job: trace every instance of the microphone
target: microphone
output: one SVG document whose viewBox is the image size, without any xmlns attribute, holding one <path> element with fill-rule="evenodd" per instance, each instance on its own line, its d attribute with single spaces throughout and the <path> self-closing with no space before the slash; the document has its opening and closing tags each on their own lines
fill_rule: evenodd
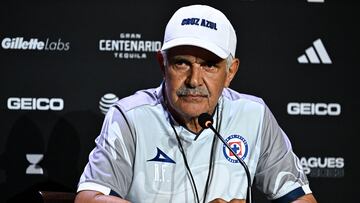
<svg viewBox="0 0 360 203">
<path fill-rule="evenodd" d="M 250 203 L 252 202 L 251 183 L 251 178 L 249 170 L 245 162 L 240 158 L 239 157 L 228 144 L 212 125 L 213 124 L 213 120 L 212 116 L 207 113 L 202 113 L 198 118 L 198 122 L 201 127 L 205 129 L 210 128 L 217 136 L 222 142 L 232 153 L 244 168 L 246 173 L 247 179 L 248 184 L 247 193 L 246 203 Z"/>
</svg>

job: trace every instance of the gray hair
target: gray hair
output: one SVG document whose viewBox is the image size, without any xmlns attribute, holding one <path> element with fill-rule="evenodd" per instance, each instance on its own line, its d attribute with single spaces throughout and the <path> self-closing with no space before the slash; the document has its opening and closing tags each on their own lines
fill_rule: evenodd
<svg viewBox="0 0 360 203">
<path fill-rule="evenodd" d="M 229 55 L 226 59 L 226 71 L 228 72 L 232 64 L 232 62 L 234 58 L 230 53 Z"/>
</svg>

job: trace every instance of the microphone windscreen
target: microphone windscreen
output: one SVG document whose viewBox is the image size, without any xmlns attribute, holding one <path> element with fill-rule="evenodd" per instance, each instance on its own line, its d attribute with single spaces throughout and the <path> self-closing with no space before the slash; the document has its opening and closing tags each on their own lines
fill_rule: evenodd
<svg viewBox="0 0 360 203">
<path fill-rule="evenodd" d="M 211 124 L 212 126 L 213 120 L 213 119 L 211 115 L 207 113 L 202 113 L 198 118 L 198 122 L 201 127 L 205 129 L 205 128 L 209 128 L 210 126 Z"/>
</svg>

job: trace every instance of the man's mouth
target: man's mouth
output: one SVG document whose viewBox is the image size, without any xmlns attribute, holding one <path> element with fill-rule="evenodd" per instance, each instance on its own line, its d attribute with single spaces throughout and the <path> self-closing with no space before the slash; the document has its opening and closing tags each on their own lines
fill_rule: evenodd
<svg viewBox="0 0 360 203">
<path fill-rule="evenodd" d="M 186 101 L 201 101 L 205 98 L 207 98 L 207 96 L 206 95 L 192 94 L 189 94 L 185 95 L 180 95 L 179 97 Z"/>
<path fill-rule="evenodd" d="M 179 97 L 208 97 L 208 95 L 204 94 L 195 94 L 189 93 L 187 94 L 178 94 Z"/>
</svg>

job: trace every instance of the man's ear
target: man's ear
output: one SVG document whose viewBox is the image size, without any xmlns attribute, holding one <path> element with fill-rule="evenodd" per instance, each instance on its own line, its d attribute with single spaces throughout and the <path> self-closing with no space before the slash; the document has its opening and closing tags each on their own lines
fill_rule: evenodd
<svg viewBox="0 0 360 203">
<path fill-rule="evenodd" d="M 156 57 L 156 58 L 159 64 L 161 70 L 164 75 L 165 71 L 164 58 L 164 57 L 160 50 L 158 52 L 157 50 Z"/>
<path fill-rule="evenodd" d="M 231 65 L 228 71 L 225 82 L 225 87 L 229 87 L 231 82 L 235 76 L 238 70 L 239 64 L 240 64 L 240 60 L 238 58 L 234 58 L 232 61 Z"/>
</svg>

